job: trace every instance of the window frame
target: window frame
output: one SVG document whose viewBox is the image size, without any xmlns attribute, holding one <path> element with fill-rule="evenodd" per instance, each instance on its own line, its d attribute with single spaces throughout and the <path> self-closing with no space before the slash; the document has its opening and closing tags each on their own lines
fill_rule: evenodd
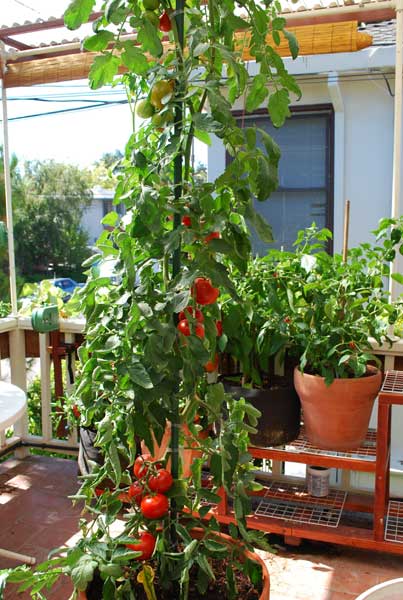
<svg viewBox="0 0 403 600">
<path fill-rule="evenodd" d="M 303 119 L 310 116 L 323 115 L 326 117 L 326 148 L 327 146 L 325 161 L 327 174 L 325 187 L 316 188 L 296 188 L 278 187 L 276 191 L 280 192 L 310 190 L 324 190 L 326 197 L 326 209 L 325 226 L 334 234 L 334 156 L 335 152 L 334 145 L 334 109 L 332 104 L 328 103 L 324 104 L 301 105 L 290 106 L 291 119 Z M 234 118 L 241 121 L 242 128 L 244 127 L 247 120 L 254 117 L 269 118 L 267 109 L 262 108 L 250 113 L 246 113 L 245 110 L 235 110 L 231 112 Z M 327 243 L 327 249 L 329 253 L 333 253 L 333 238 Z M 226 167 L 231 160 L 230 155 L 226 151 Z"/>
</svg>

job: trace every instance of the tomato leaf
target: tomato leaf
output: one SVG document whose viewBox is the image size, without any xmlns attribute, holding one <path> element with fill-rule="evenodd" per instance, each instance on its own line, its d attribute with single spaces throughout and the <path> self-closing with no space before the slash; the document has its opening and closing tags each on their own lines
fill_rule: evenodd
<svg viewBox="0 0 403 600">
<path fill-rule="evenodd" d="M 283 125 L 286 118 L 290 116 L 289 103 L 290 100 L 288 91 L 284 89 L 280 89 L 270 95 L 268 107 L 270 117 L 275 127 L 279 127 Z"/>
<path fill-rule="evenodd" d="M 134 41 L 130 40 L 123 43 L 124 51 L 122 54 L 122 61 L 125 66 L 131 71 L 138 75 L 142 75 L 146 73 L 149 67 L 147 59 L 143 52 L 139 47 L 134 44 Z"/>
<path fill-rule="evenodd" d="M 73 0 L 68 7 L 64 15 L 64 20 L 65 24 L 68 29 L 72 30 L 76 29 L 88 21 L 90 15 L 95 4 L 96 0 Z"/>
<path fill-rule="evenodd" d="M 131 377 L 136 384 L 145 389 L 151 389 L 154 387 L 150 377 L 147 371 L 144 366 L 139 362 L 129 367 L 128 370 Z"/>
<path fill-rule="evenodd" d="M 114 34 L 111 32 L 106 30 L 102 30 L 97 32 L 95 35 L 88 37 L 84 40 L 84 48 L 89 51 L 102 51 L 106 49 L 111 41 L 114 40 Z"/>
<path fill-rule="evenodd" d="M 74 585 L 77 589 L 81 591 L 85 591 L 89 582 L 92 581 L 94 572 L 98 564 L 97 562 L 87 555 L 82 555 L 79 559 L 76 564 L 71 571 L 71 575 Z"/>
<path fill-rule="evenodd" d="M 94 90 L 112 82 L 115 76 L 117 75 L 120 63 L 120 59 L 110 53 L 104 54 L 95 58 L 90 70 L 89 75 L 90 87 Z"/>
<path fill-rule="evenodd" d="M 155 57 L 160 57 L 163 52 L 163 47 L 157 31 L 153 25 L 146 19 L 144 19 L 141 28 L 139 28 L 137 36 L 137 40 L 141 45 L 143 51 L 148 52 Z"/>
<path fill-rule="evenodd" d="M 283 29 L 283 33 L 286 38 L 287 39 L 291 55 L 294 60 L 297 58 L 299 51 L 299 44 L 297 39 L 295 35 L 291 32 L 285 29 Z"/>
</svg>

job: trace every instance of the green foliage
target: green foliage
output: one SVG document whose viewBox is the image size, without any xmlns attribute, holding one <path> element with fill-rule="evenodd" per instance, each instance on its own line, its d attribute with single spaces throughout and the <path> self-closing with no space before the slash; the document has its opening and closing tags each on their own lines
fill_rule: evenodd
<svg viewBox="0 0 403 600">
<path fill-rule="evenodd" d="M 64 294 L 63 290 L 53 284 L 52 280 L 44 280 L 39 283 L 25 283 L 22 288 L 20 298 L 19 314 L 23 316 L 31 316 L 33 309 L 40 308 L 49 305 L 57 305 L 59 310 L 59 314 L 61 318 L 75 317 L 81 315 L 80 304 L 78 297 L 78 289 L 77 287 L 70 299 L 66 302 L 63 301 Z"/>
<path fill-rule="evenodd" d="M 46 270 L 51 263 L 59 274 L 67 275 L 78 267 L 88 255 L 87 245 L 88 236 L 81 227 L 81 219 L 85 206 L 89 204 L 92 198 L 90 174 L 74 166 L 61 164 L 50 161 L 41 162 L 33 161 L 25 165 L 25 172 L 22 182 L 22 197 L 16 208 L 15 221 L 16 263 L 22 274 L 30 274 L 36 271 Z"/>
</svg>

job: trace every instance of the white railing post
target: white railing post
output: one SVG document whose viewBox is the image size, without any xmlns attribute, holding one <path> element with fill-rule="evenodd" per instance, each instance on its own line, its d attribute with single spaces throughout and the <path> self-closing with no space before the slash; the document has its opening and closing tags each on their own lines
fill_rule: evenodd
<svg viewBox="0 0 403 600">
<path fill-rule="evenodd" d="M 42 432 L 42 438 L 44 442 L 50 442 L 53 437 L 52 433 L 51 410 L 51 376 L 50 378 L 51 360 L 48 349 L 49 343 L 49 334 L 45 334 L 39 333 L 39 340 L 40 362 L 41 394 L 41 410 Z"/>
<path fill-rule="evenodd" d="M 25 334 L 23 330 L 16 328 L 9 332 L 10 362 L 11 383 L 16 385 L 24 391 L 27 389 L 26 374 Z M 24 441 L 28 434 L 28 416 L 27 413 L 14 425 L 14 433 Z M 15 452 L 17 458 L 23 458 L 29 454 L 29 451 L 25 448 L 18 448 Z"/>
</svg>

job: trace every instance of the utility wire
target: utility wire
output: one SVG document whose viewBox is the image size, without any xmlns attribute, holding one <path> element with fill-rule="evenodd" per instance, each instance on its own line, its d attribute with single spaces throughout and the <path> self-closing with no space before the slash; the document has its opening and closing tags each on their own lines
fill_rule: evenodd
<svg viewBox="0 0 403 600">
<path fill-rule="evenodd" d="M 24 120 L 37 117 L 49 116 L 53 115 L 60 114 L 75 112 L 99 108 L 103 108 L 109 106 L 116 105 L 120 105 L 127 104 L 129 100 L 122 100 L 120 101 L 116 101 L 106 102 L 102 104 L 97 104 L 89 106 L 72 108 L 53 111 L 47 111 L 47 112 L 24 115 L 16 117 L 12 117 L 8 119 L 9 122 L 14 121 Z M 0 122 L 2 122 L 1 118 Z"/>
</svg>

